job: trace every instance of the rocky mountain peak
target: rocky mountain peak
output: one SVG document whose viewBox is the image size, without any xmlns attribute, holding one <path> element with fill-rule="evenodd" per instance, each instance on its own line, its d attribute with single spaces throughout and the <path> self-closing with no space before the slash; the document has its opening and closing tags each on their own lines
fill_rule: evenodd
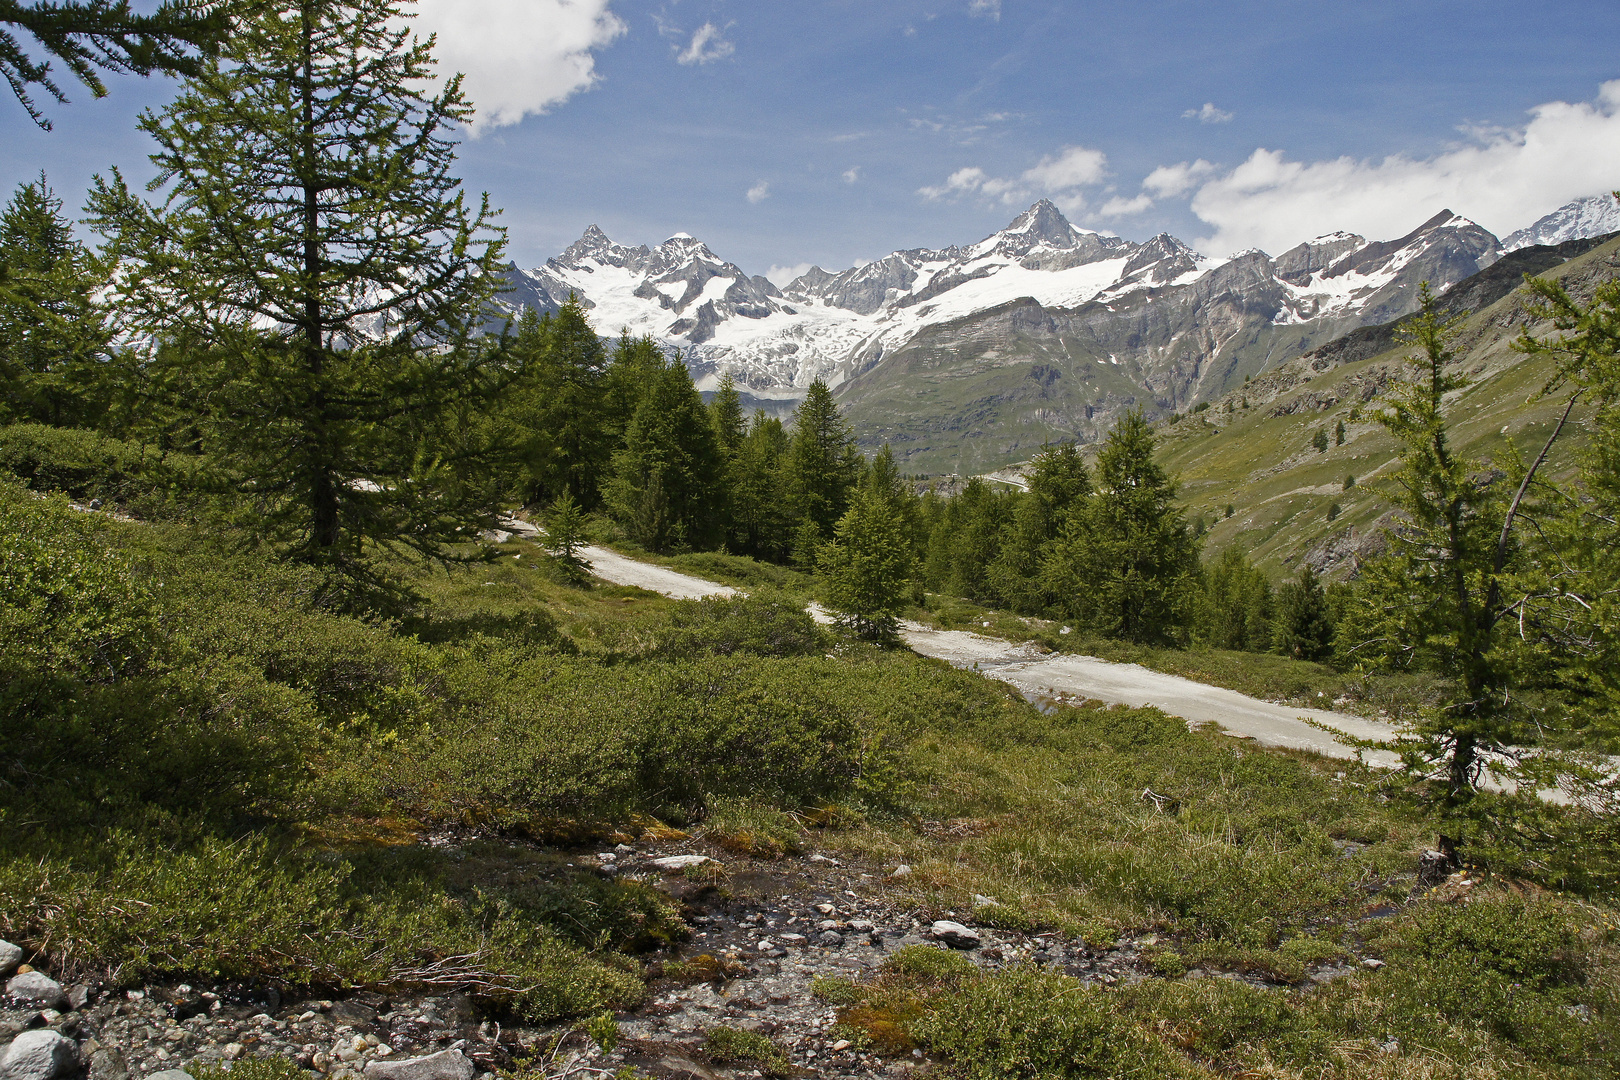
<svg viewBox="0 0 1620 1080">
<path fill-rule="evenodd" d="M 1502 241 L 1503 250 L 1509 252 L 1535 245 L 1556 245 L 1570 241 L 1604 236 L 1620 230 L 1620 201 L 1608 192 L 1575 200 L 1542 217 L 1527 227 L 1508 234 Z"/>
</svg>

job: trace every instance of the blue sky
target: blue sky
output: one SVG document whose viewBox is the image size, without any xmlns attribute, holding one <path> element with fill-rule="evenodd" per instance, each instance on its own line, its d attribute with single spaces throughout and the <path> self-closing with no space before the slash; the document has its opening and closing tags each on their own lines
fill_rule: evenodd
<svg viewBox="0 0 1620 1080">
<path fill-rule="evenodd" d="M 468 71 L 468 87 L 486 119 L 461 148 L 465 181 L 504 208 L 512 257 L 523 266 L 543 262 L 595 222 L 621 243 L 655 243 L 681 230 L 755 274 L 814 262 L 833 270 L 901 248 L 971 242 L 1002 226 L 1036 197 L 1052 196 L 1077 224 L 1142 239 L 1165 229 L 1215 255 L 1254 245 L 1273 251 L 1341 227 L 1381 240 L 1409 230 L 1446 205 L 1502 234 L 1576 197 L 1620 186 L 1620 6 L 1611 1 L 1535 4 L 1474 0 L 1094 3 L 1022 0 L 424 0 L 420 22 L 438 30 L 447 62 Z M 17 106 L 0 108 L 0 182 L 10 188 L 44 170 L 71 206 L 80 202 L 91 175 L 115 164 L 143 176 L 148 143 L 132 126 L 139 107 L 160 107 L 174 91 L 171 81 L 113 79 L 111 99 L 49 106 L 57 130 L 38 133 Z"/>
</svg>

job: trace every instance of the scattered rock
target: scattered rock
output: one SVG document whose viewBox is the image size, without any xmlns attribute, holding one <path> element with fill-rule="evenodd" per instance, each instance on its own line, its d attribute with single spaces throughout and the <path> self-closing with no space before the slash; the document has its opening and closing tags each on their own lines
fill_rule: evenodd
<svg viewBox="0 0 1620 1080">
<path fill-rule="evenodd" d="M 705 855 L 676 855 L 659 858 L 652 860 L 652 865 L 661 871 L 675 871 L 716 861 Z"/>
<path fill-rule="evenodd" d="M 906 864 L 899 864 L 892 872 L 890 876 L 894 878 L 900 878 L 910 876 L 913 872 L 912 868 Z"/>
<path fill-rule="evenodd" d="M 934 937 L 953 948 L 968 950 L 978 947 L 982 940 L 979 933 L 958 922 L 947 920 L 938 920 L 933 923 L 930 929 Z"/>
<path fill-rule="evenodd" d="M 81 983 L 68 988 L 67 993 L 68 1003 L 72 1009 L 81 1010 L 89 1004 L 92 994 L 92 987 Z"/>
<path fill-rule="evenodd" d="M 37 971 L 29 970 L 13 977 L 6 984 L 7 995 L 20 1001 L 43 1008 L 66 1009 L 69 1003 L 66 992 L 55 980 Z"/>
<path fill-rule="evenodd" d="M 0 1077 L 4 1080 L 52 1080 L 78 1068 L 80 1060 L 76 1045 L 56 1031 L 44 1029 L 23 1032 L 15 1038 L 0 1059 Z"/>
<path fill-rule="evenodd" d="M 1371 958 L 1367 958 L 1362 960 L 1362 965 L 1366 968 L 1374 970 L 1379 969 L 1386 966 L 1385 962 L 1379 959 Z"/>
<path fill-rule="evenodd" d="M 19 964 L 24 954 L 24 949 L 8 941 L 0 940 L 0 975 L 8 974 Z"/>
<path fill-rule="evenodd" d="M 376 1080 L 472 1080 L 475 1070 L 474 1063 L 457 1048 L 426 1056 L 399 1061 L 372 1061 L 365 1067 L 364 1074 Z"/>
<path fill-rule="evenodd" d="M 184 1070 L 178 1069 L 170 1069 L 149 1074 L 144 1080 L 193 1080 L 192 1075 Z"/>
</svg>

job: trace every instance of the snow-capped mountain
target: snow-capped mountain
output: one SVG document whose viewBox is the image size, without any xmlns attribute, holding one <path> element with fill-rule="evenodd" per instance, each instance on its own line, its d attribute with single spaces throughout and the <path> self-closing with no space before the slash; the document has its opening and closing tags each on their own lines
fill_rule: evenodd
<svg viewBox="0 0 1620 1080">
<path fill-rule="evenodd" d="M 719 257 L 697 239 L 681 233 L 654 248 L 618 246 L 594 225 L 561 255 L 528 272 L 513 270 L 509 303 L 551 310 L 574 292 L 584 301 L 600 334 L 645 334 L 683 351 L 701 387 L 711 388 L 726 371 L 758 397 L 797 398 L 816 377 L 836 386 L 876 366 L 929 330 L 1024 299 L 1058 312 L 1099 304 L 1112 311 L 1138 297 L 1195 296 L 1197 283 L 1238 287 L 1280 328 L 1332 320 L 1380 321 L 1410 309 L 1418 269 L 1439 288 L 1469 275 L 1498 255 L 1494 236 L 1446 211 L 1401 240 L 1377 244 L 1345 232 L 1323 236 L 1271 259 L 1262 252 L 1244 252 L 1227 261 L 1204 257 L 1167 233 L 1139 243 L 1074 227 L 1050 201 L 1041 200 L 1003 229 L 971 246 L 897 251 L 879 260 L 835 273 L 815 267 L 781 289 Z"/>
<path fill-rule="evenodd" d="M 1527 227 L 1508 234 L 1502 241 L 1503 252 L 1508 252 L 1534 245 L 1555 245 L 1571 240 L 1603 236 L 1620 230 L 1620 202 L 1610 192 L 1571 201 Z"/>
</svg>

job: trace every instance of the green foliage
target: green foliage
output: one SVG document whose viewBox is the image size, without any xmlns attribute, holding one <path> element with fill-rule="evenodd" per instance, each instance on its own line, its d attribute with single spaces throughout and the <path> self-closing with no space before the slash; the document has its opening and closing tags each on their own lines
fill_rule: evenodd
<svg viewBox="0 0 1620 1080">
<path fill-rule="evenodd" d="M 491 389 L 489 354 L 478 342 L 504 244 L 487 202 L 470 211 L 453 175 L 453 131 L 471 112 L 453 78 L 436 97 L 423 96 L 433 70 L 429 47 L 395 24 L 389 0 L 303 0 L 286 17 L 278 6 L 246 12 L 220 50 L 162 112 L 143 114 L 139 126 L 159 144 L 154 159 L 164 202 L 150 207 L 117 175 L 95 181 L 89 214 L 119 263 L 130 324 L 159 341 L 146 366 L 162 407 L 185 415 L 240 496 L 237 522 L 268 544 L 368 589 L 385 584 L 368 562 L 368 544 L 382 543 L 445 559 L 467 532 L 490 525 L 497 494 L 473 409 Z"/>
<path fill-rule="evenodd" d="M 883 970 L 890 974 L 928 982 L 946 982 L 974 974 L 979 970 L 962 954 L 949 949 L 926 945 L 910 945 L 898 949 L 884 960 Z"/>
<path fill-rule="evenodd" d="M 829 536 L 848 511 L 854 490 L 861 476 L 862 464 L 853 433 L 834 402 L 831 392 L 824 382 L 817 378 L 794 414 L 790 439 L 783 465 L 785 490 L 796 515 L 800 520 L 814 525 L 822 537 Z"/>
<path fill-rule="evenodd" d="M 712 800 L 704 824 L 704 835 L 724 848 L 750 857 L 772 859 L 791 854 L 801 854 L 805 849 L 804 835 L 798 819 L 768 804 L 745 798 L 723 796 Z"/>
<path fill-rule="evenodd" d="M 725 462 L 710 415 L 704 407 L 685 364 L 678 357 L 660 365 L 651 375 L 626 431 L 623 445 L 613 457 L 613 475 L 604 492 L 606 501 L 632 540 L 656 553 L 674 547 L 707 548 L 720 538 Z"/>
<path fill-rule="evenodd" d="M 1069 1078 L 1190 1075 L 1152 1037 L 1121 1015 L 1107 991 L 1063 975 L 1021 968 L 967 982 L 960 990 L 935 1000 L 911 1030 L 920 1043 L 950 1060 L 967 1080 L 1065 1080 Z"/>
<path fill-rule="evenodd" d="M 126 0 L 38 0 L 28 5 L 19 0 L 0 0 L 0 23 L 27 31 L 51 57 L 62 62 L 96 98 L 107 94 L 99 70 L 146 75 L 156 71 L 192 74 L 198 69 L 196 49 L 211 50 L 230 26 L 227 8 L 167 0 L 150 14 L 137 14 Z M 0 71 L 31 118 L 46 131 L 52 124 L 39 112 L 28 90 L 35 85 L 60 103 L 68 100 L 50 73 L 50 61 L 34 61 L 10 30 L 0 30 Z"/>
<path fill-rule="evenodd" d="M 553 504 L 547 516 L 544 549 L 567 578 L 582 582 L 588 575 L 589 565 L 580 552 L 591 540 L 583 513 L 570 492 L 566 492 Z"/>
<path fill-rule="evenodd" d="M 1098 457 L 1098 495 L 1071 514 L 1043 569 L 1053 591 L 1064 598 L 1064 613 L 1101 633 L 1134 641 L 1153 642 L 1171 640 L 1177 628 L 1177 604 L 1190 576 L 1197 570 L 1197 548 L 1174 504 L 1175 486 L 1153 461 L 1154 438 L 1139 410 L 1119 421 Z"/>
<path fill-rule="evenodd" d="M 711 1060 L 720 1063 L 743 1063 L 755 1066 L 766 1076 L 787 1076 L 793 1067 L 781 1048 L 766 1036 L 755 1032 L 724 1026 L 717 1026 L 706 1031 L 702 1049 Z"/>
<path fill-rule="evenodd" d="M 1270 646 L 1272 633 L 1273 599 L 1269 583 L 1261 572 L 1250 565 L 1237 547 L 1227 547 L 1213 563 L 1204 567 L 1201 583 L 1192 601 L 1191 628 L 1193 640 L 1223 649 L 1262 651 Z"/>
<path fill-rule="evenodd" d="M 1335 626 L 1325 590 L 1312 567 L 1305 563 L 1296 581 L 1284 582 L 1276 596 L 1273 647 L 1282 655 L 1304 660 L 1323 660 L 1332 654 Z"/>
<path fill-rule="evenodd" d="M 42 177 L 37 182 L 21 185 L 0 216 L 0 422 L 32 421 L 54 425 L 95 424 L 101 420 L 108 406 L 102 369 L 109 358 L 111 333 L 105 310 L 92 299 L 106 281 L 105 269 L 73 238 L 71 225 L 62 215 L 62 203 Z M 4 55 L 4 40 L 0 36 L 0 56 Z"/>
<path fill-rule="evenodd" d="M 775 657 L 814 655 L 825 651 L 826 635 L 797 601 L 769 593 L 755 596 L 715 597 L 677 602 L 670 614 L 669 625 L 657 634 L 655 648 L 656 655 L 679 659 L 740 654 Z"/>
<path fill-rule="evenodd" d="M 818 568 L 826 580 L 827 603 L 841 621 L 859 636 L 870 640 L 889 641 L 896 636 L 899 612 L 910 595 L 911 554 L 891 502 L 877 490 L 866 490 L 857 495 L 853 508 L 839 521 L 834 539 L 821 549 Z"/>
<path fill-rule="evenodd" d="M 229 1063 L 193 1061 L 186 1066 L 186 1071 L 196 1080 L 307 1080 L 307 1075 L 297 1062 L 287 1058 L 275 1057 L 245 1057 Z"/>
<path fill-rule="evenodd" d="M 1317 429 L 1313 436 L 1312 445 L 1315 450 L 1320 453 L 1325 452 L 1329 446 L 1329 438 L 1325 429 Z"/>
<path fill-rule="evenodd" d="M 739 552 L 763 559 L 782 561 L 794 553 L 790 511 L 788 506 L 786 464 L 790 440 L 780 421 L 757 409 L 746 436 L 733 458 L 727 495 L 730 521 L 730 542 Z M 803 560 L 794 558 L 800 566 L 807 565 Z M 808 564 L 813 567 L 813 553 Z"/>
</svg>

